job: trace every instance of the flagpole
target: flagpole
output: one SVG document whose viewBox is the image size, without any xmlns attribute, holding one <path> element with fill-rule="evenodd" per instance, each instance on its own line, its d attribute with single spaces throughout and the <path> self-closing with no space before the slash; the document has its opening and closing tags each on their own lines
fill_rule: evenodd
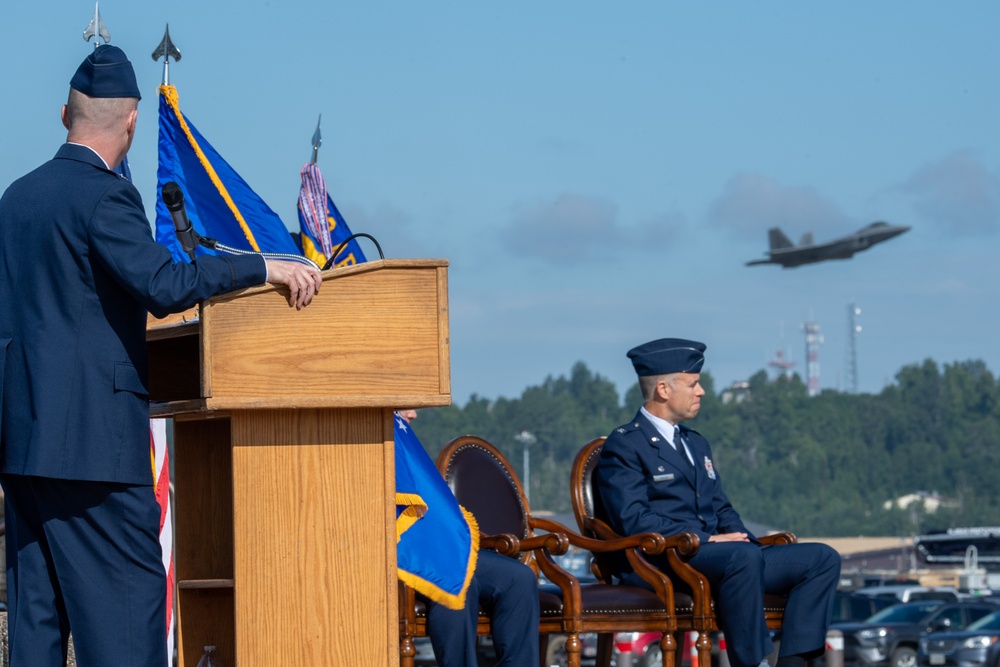
<svg viewBox="0 0 1000 667">
<path fill-rule="evenodd" d="M 95 52 L 102 44 L 102 39 L 104 44 L 110 43 L 111 35 L 103 21 L 99 9 L 99 2 L 95 2 L 95 9 L 94 14 L 88 26 L 83 33 L 83 38 L 85 42 L 89 42 L 91 38 L 94 38 L 94 46 Z M 113 167 L 113 171 L 131 182 L 131 173 L 126 155 L 119 164 Z"/>
</svg>

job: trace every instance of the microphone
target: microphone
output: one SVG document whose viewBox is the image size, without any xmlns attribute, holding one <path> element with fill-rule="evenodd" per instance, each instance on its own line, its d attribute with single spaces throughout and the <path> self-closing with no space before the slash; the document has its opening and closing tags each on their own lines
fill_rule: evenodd
<svg viewBox="0 0 1000 667">
<path fill-rule="evenodd" d="M 169 212 L 175 228 L 175 232 L 183 250 L 193 262 L 195 258 L 195 247 L 202 245 L 214 250 L 236 255 L 257 255 L 266 260 L 273 259 L 298 262 L 310 265 L 318 270 L 319 268 L 314 262 L 302 256 L 282 253 L 249 251 L 227 246 L 209 237 L 202 237 L 193 227 L 185 212 L 184 194 L 176 182 L 171 181 L 164 184 L 161 190 L 161 197 Z"/>
<path fill-rule="evenodd" d="M 191 260 L 195 259 L 195 249 L 198 245 L 201 237 L 193 228 L 185 212 L 184 194 L 176 182 L 171 181 L 164 184 L 161 190 L 161 197 L 169 212 L 175 228 L 176 235 L 185 253 L 187 253 Z"/>
</svg>

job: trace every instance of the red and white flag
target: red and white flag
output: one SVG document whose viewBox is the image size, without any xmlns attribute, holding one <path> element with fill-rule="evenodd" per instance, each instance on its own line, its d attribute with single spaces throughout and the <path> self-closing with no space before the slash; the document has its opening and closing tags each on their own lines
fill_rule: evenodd
<svg viewBox="0 0 1000 667">
<path fill-rule="evenodd" d="M 160 541 L 164 568 L 166 575 L 166 620 L 168 667 L 172 664 L 172 658 L 174 650 L 174 606 L 173 602 L 174 578 L 172 511 L 170 501 L 170 484 L 169 461 L 166 432 L 166 421 L 162 419 L 150 419 L 151 458 L 153 473 L 155 495 L 160 508 Z"/>
</svg>

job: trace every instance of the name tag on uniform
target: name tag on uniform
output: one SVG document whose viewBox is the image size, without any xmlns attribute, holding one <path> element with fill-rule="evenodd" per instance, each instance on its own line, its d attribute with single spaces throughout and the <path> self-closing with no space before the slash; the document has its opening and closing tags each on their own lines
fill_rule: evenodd
<svg viewBox="0 0 1000 667">
<path fill-rule="evenodd" d="M 652 479 L 655 482 L 659 482 L 672 481 L 675 479 L 675 475 L 672 473 L 666 473 L 668 474 L 653 475 Z"/>
</svg>

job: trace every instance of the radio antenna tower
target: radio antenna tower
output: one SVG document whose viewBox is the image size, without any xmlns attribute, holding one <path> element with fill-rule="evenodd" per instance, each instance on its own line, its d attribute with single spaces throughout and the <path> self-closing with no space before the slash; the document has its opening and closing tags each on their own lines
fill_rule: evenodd
<svg viewBox="0 0 1000 667">
<path fill-rule="evenodd" d="M 784 358 L 784 352 L 780 349 L 775 350 L 775 356 L 772 360 L 768 361 L 768 366 L 774 369 L 775 374 L 774 379 L 776 380 L 783 377 L 787 379 L 789 377 L 791 369 L 795 366 L 795 362 Z"/>
<path fill-rule="evenodd" d="M 773 380 L 776 381 L 783 378 L 789 380 L 791 373 L 791 369 L 795 366 L 795 362 L 790 359 L 785 357 L 785 351 L 780 348 L 775 348 L 774 357 L 766 363 L 774 372 Z M 784 345 L 784 322 L 781 322 L 779 328 L 779 339 Z"/>
<path fill-rule="evenodd" d="M 823 337 L 820 331 L 820 326 L 815 322 L 807 322 L 802 325 L 805 332 L 808 387 L 808 396 L 816 396 L 821 392 L 820 379 L 819 347 L 824 341 Z"/>
<path fill-rule="evenodd" d="M 846 388 L 852 393 L 858 393 L 858 380 L 857 357 L 856 339 L 862 328 L 857 319 L 861 313 L 861 309 L 853 302 L 848 305 L 848 324 L 849 328 L 848 337 L 848 344 L 846 366 Z"/>
</svg>

